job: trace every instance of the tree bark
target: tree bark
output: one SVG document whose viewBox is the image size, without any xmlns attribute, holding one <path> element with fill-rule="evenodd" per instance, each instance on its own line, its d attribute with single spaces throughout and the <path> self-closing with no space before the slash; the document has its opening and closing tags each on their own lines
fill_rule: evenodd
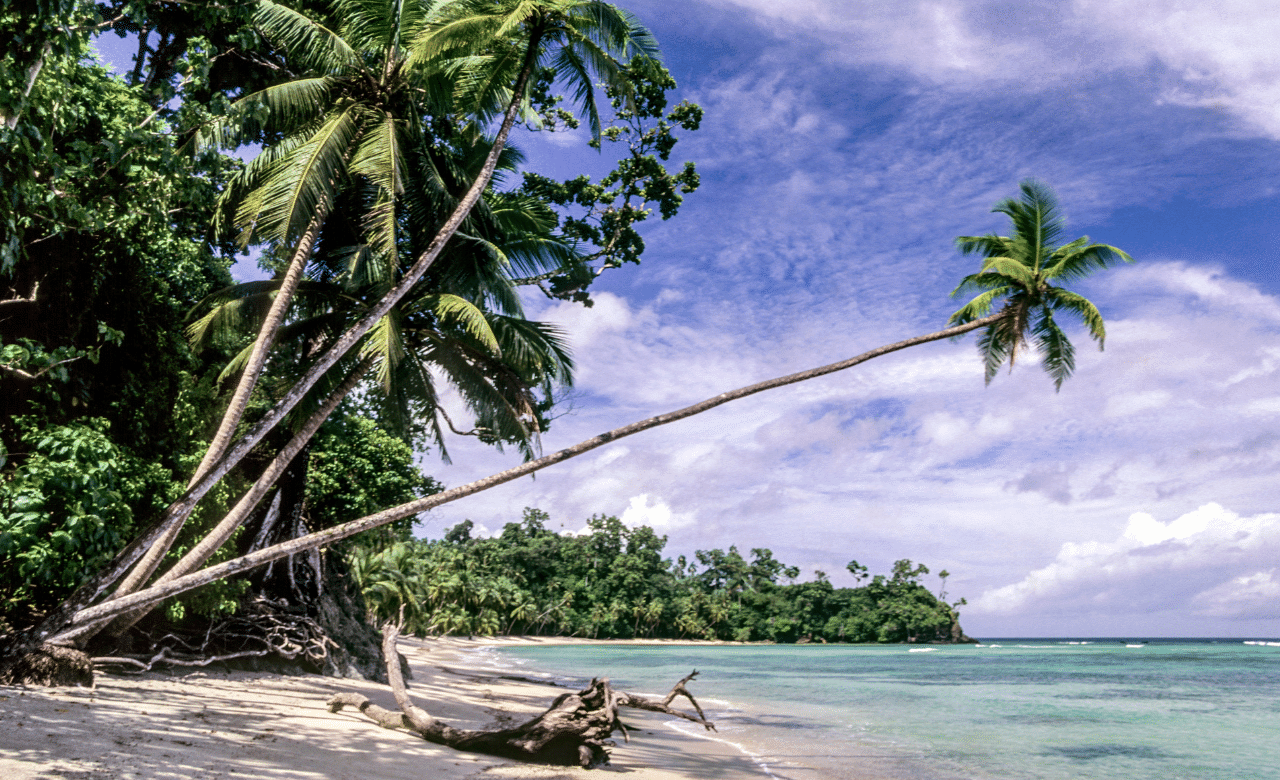
<svg viewBox="0 0 1280 780">
<path fill-rule="evenodd" d="M 46 60 L 50 54 L 52 47 L 52 42 L 45 42 L 37 59 L 29 66 L 26 80 L 22 95 L 24 101 L 29 96 Z M 17 107 L 12 115 L 0 115 L 0 120 L 8 130 L 15 129 L 19 121 L 22 108 Z"/>
<path fill-rule="evenodd" d="M 373 364 L 373 359 L 365 359 L 344 381 L 281 450 L 246 494 L 239 500 L 230 513 L 211 530 L 182 558 L 156 580 L 156 584 L 161 584 L 196 570 L 224 545 L 248 518 L 250 513 L 309 442 L 319 428 L 345 397 L 352 392 Z M 106 631 L 113 636 L 120 636 L 155 606 L 151 605 L 117 618 Z M 80 641 L 87 641 L 90 637 L 86 634 Z"/>
<path fill-rule="evenodd" d="M 338 339 L 275 406 L 198 479 L 193 482 L 184 495 L 167 509 L 165 515 L 129 545 L 106 567 L 83 584 L 29 635 L 27 645 L 32 646 L 55 634 L 65 638 L 68 618 L 91 604 L 126 572 L 155 542 L 188 517 L 200 499 L 284 418 L 324 374 L 342 357 L 421 279 L 478 201 L 492 177 L 521 103 L 521 96 L 535 62 L 540 36 L 534 35 L 530 40 L 524 65 L 493 146 L 479 175 L 430 244 L 396 286 L 361 320 Z"/>
<path fill-rule="evenodd" d="M 322 207 L 312 219 L 300 240 L 253 345 L 247 364 L 241 374 L 231 400 L 212 442 L 188 484 L 188 489 L 195 485 L 225 452 L 241 419 L 302 276 L 314 242 L 324 218 Z M 170 516 L 165 529 L 115 591 L 115 595 L 125 595 L 135 591 L 152 576 L 173 544 L 189 515 L 189 511 Z M 127 630 L 129 623 L 119 630 Z"/>
<path fill-rule="evenodd" d="M 595 678 L 582 692 L 562 694 L 540 715 L 516 727 L 496 730 L 460 730 L 438 721 L 413 703 L 403 681 L 395 643 L 399 633 L 398 627 L 390 624 L 383 628 L 383 649 L 392 693 L 401 711 L 397 713 L 372 704 L 365 696 L 353 693 L 337 694 L 326 704 L 332 713 L 351 705 L 383 728 L 404 728 L 431 742 L 462 750 L 539 763 L 595 767 L 609 762 L 610 738 L 614 730 L 621 730 L 625 739 L 630 740 L 617 712 L 620 707 L 631 707 L 680 717 L 700 724 L 712 731 L 715 725 L 707 719 L 685 685 L 697 675 L 697 670 L 678 682 L 663 702 L 655 702 L 633 694 L 613 690 L 607 678 Z M 691 700 L 698 713 L 697 717 L 671 708 L 669 704 L 679 694 Z"/>
<path fill-rule="evenodd" d="M 995 314 L 961 325 L 883 346 L 842 361 L 768 380 L 721 394 L 693 405 L 617 428 L 554 453 L 482 479 L 240 557 L 135 593 L 80 610 L 49 641 L 60 644 L 74 641 L 96 622 L 253 568 L 284 556 L 319 547 L 491 488 L 577 456 L 621 438 L 698 414 L 737 399 L 844 370 L 872 359 L 913 346 L 957 336 L 992 324 L 1005 315 Z"/>
</svg>

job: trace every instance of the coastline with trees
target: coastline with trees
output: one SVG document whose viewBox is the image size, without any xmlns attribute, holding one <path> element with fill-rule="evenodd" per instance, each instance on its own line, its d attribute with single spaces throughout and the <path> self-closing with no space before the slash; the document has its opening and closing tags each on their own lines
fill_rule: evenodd
<svg viewBox="0 0 1280 780">
<path fill-rule="evenodd" d="M 666 100 L 675 85 L 650 34 L 631 13 L 595 0 L 283 3 L 263 0 L 158 13 L 148 5 L 53 4 L 37 17 L 3 16 L 20 55 L 5 70 L 4 137 L 13 151 L 1 172 L 11 208 L 3 226 L 0 421 L 0 683 L 92 686 L 96 670 L 137 671 L 243 662 L 388 680 L 399 711 L 375 709 L 367 695 L 330 701 L 443 744 L 553 763 L 601 764 L 621 706 L 673 714 L 712 727 L 681 679 L 662 702 L 609 688 L 607 680 L 555 702 L 532 725 L 472 731 L 444 724 L 409 699 L 395 648 L 399 634 L 529 635 L 796 643 L 968 643 L 954 605 L 921 584 L 929 569 L 904 558 L 863 584 L 867 568 L 848 563 L 858 587 L 836 589 L 821 571 L 808 583 L 767 549 L 707 549 L 670 561 L 655 530 L 598 514 L 578 536 L 553 533 L 535 508 L 491 539 L 474 538 L 464 522 L 433 543 L 411 538 L 419 513 L 747 396 L 831 374 L 910 347 L 976 332 L 987 382 L 1031 348 L 1058 389 L 1074 370 L 1074 350 L 1054 315 L 1078 318 L 1101 348 L 1106 334 L 1100 312 L 1066 286 L 1131 257 L 1086 237 L 1067 242 L 1053 191 L 1032 179 L 994 209 L 1011 220 L 1009 235 L 963 236 L 957 244 L 982 263 L 952 294 L 973 296 L 943 328 L 816 368 L 761 381 L 540 454 L 575 369 L 562 331 L 525 316 L 522 293 L 591 306 L 590 287 L 602 274 L 642 260 L 641 222 L 672 217 L 700 184 L 695 165 L 670 163 L 678 135 L 699 129 L 701 108 Z M 613 171 L 558 181 L 525 166 L 512 131 L 555 132 L 583 124 L 592 150 L 614 147 Z M 468 436 L 522 453 L 523 464 L 448 490 L 417 468 L 417 452 L 448 458 L 448 436 Z M 106 27 L 141 35 L 134 73 L 116 78 L 87 58 L 90 37 Z M 272 279 L 232 285 L 227 269 L 237 251 L 256 246 Z M 451 420 L 439 399 L 455 392 L 471 419 Z M 256 143 L 262 152 L 246 163 L 230 153 Z M 676 694 L 687 697 L 698 716 L 671 709 Z"/>
</svg>

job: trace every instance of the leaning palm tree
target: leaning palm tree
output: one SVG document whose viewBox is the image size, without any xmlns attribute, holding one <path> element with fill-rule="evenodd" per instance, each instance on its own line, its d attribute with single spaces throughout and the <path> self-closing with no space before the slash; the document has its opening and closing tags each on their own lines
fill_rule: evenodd
<svg viewBox="0 0 1280 780">
<path fill-rule="evenodd" d="M 280 143 L 268 155 L 261 169 L 277 178 L 250 191 L 238 216 L 255 231 L 274 223 L 288 234 L 302 225 L 296 259 L 307 255 L 306 238 L 313 237 L 335 195 L 330 189 L 343 173 L 339 163 L 366 164 L 358 173 L 388 194 L 381 206 L 370 213 L 367 223 L 382 226 L 383 245 L 389 250 L 396 221 L 397 130 L 403 122 L 418 128 L 423 117 L 440 116 L 424 110 L 404 118 L 388 108 L 397 88 L 408 94 L 443 95 L 440 84 L 453 84 L 448 104 L 451 121 L 483 121 L 498 116 L 497 106 L 506 106 L 486 160 L 431 240 L 388 293 L 314 362 L 310 369 L 258 424 L 233 445 L 220 439 L 211 446 L 222 454 L 206 457 L 183 497 L 100 573 L 88 581 L 33 632 L 36 638 L 48 636 L 71 614 L 97 597 L 145 555 L 119 593 L 124 594 L 148 579 L 198 501 L 309 393 L 313 386 L 393 309 L 442 253 L 487 189 L 518 113 L 527 104 L 535 73 L 548 67 L 571 86 L 595 133 L 599 127 L 592 78 L 600 78 L 618 94 L 630 94 L 623 61 L 657 55 L 653 37 L 629 14 L 599 0 L 459 0 L 437 4 L 375 0 L 336 0 L 336 7 L 354 20 L 345 28 L 358 43 L 382 45 L 372 56 L 303 14 L 264 0 L 258 22 L 267 30 L 277 30 L 283 45 L 297 51 L 305 64 L 319 59 L 342 72 L 376 63 L 374 104 L 361 106 L 348 93 L 361 78 L 323 74 L 247 103 L 238 116 L 297 116 L 319 128 L 319 135 Z M 235 429 L 241 412 L 231 409 L 220 427 L 224 435 Z M 260 334 L 263 358 L 277 326 L 265 324 Z M 415 87 L 409 76 L 417 72 L 444 76 L 427 80 L 427 87 Z M 369 148 L 358 145 L 369 134 L 392 140 Z M 335 97 L 347 113 L 321 112 Z M 241 380 L 245 404 L 257 377 Z M 355 123 L 371 115 L 372 123 L 361 131 Z M 409 23 L 421 25 L 410 43 Z M 291 207 L 295 201 L 312 209 Z M 280 290 L 276 299 L 290 299 Z"/>
<path fill-rule="evenodd" d="M 629 436 L 683 419 L 747 396 L 842 371 L 875 358 L 913 346 L 955 337 L 980 329 L 987 329 L 981 341 L 988 380 L 1004 361 L 992 361 L 987 343 L 1015 345 L 998 348 L 1011 358 L 1029 328 L 1049 357 L 1046 363 L 1058 386 L 1071 372 L 1069 347 L 1064 350 L 1065 336 L 1050 336 L 1047 342 L 1040 340 L 1049 327 L 1056 328 L 1051 312 L 1061 309 L 1083 314 L 1092 336 L 1101 340 L 1105 332 L 1096 308 L 1079 296 L 1049 284 L 1049 280 L 1072 281 L 1120 260 L 1133 262 L 1127 254 L 1111 246 L 1089 244 L 1087 237 L 1059 247 L 1054 243 L 1061 230 L 1061 218 L 1052 195 L 1041 184 L 1023 182 L 1023 200 L 1001 202 L 995 210 L 1010 214 L 1015 224 L 1014 237 L 991 236 L 959 239 L 962 249 L 974 242 L 988 251 L 983 270 L 963 280 L 959 289 L 974 286 L 986 290 L 954 315 L 949 328 L 879 347 L 840 362 L 763 381 L 714 396 L 698 403 L 616 428 L 558 451 L 473 482 L 242 556 L 114 601 L 83 609 L 66 621 L 67 629 L 50 641 L 72 642 L 88 627 L 142 604 L 148 604 L 289 555 L 319 547 L 500 485 Z M 1003 298 L 1007 303 L 993 314 L 990 310 Z M 690 631 L 700 631 L 690 622 Z M 1016 338 L 999 335 L 1011 332 Z"/>
<path fill-rule="evenodd" d="M 1089 300 L 1058 285 L 1078 280 L 1120 262 L 1134 262 L 1127 253 L 1110 245 L 1090 243 L 1087 235 L 1065 244 L 1057 243 L 1063 233 L 1063 218 L 1054 195 L 1048 187 L 1031 179 L 1021 182 L 1021 199 L 1010 198 L 998 203 L 992 211 L 1008 215 L 1012 223 L 1011 235 L 962 236 L 955 240 L 963 254 L 980 254 L 984 259 L 980 271 L 965 277 L 951 295 L 980 291 L 978 295 L 951 316 L 950 323 L 959 326 L 985 317 L 1002 301 L 1001 317 L 985 328 L 977 343 L 985 365 L 985 379 L 989 384 L 1004 363 L 1014 366 L 1020 348 L 1027 347 L 1029 333 L 1047 371 L 1058 390 L 1075 369 L 1074 348 L 1054 317 L 1054 312 L 1065 312 L 1082 320 L 1101 350 L 1105 340 L 1105 326 L 1100 312 Z"/>
<path fill-rule="evenodd" d="M 546 205 L 506 193 L 491 193 L 474 226 L 476 235 L 451 247 L 443 262 L 368 333 L 344 380 L 322 400 L 307 405 L 306 418 L 235 507 L 155 582 L 160 584 L 198 569 L 233 536 L 338 404 L 370 373 L 379 380 L 368 396 L 384 398 L 382 418 L 406 430 L 416 423 L 422 426 L 447 462 L 435 376 L 438 371 L 458 392 L 477 422 L 472 433 L 493 444 L 513 443 L 531 459 L 540 429 L 539 408 L 555 388 L 572 384 L 572 362 L 556 327 L 526 319 L 509 274 L 514 269 L 558 267 L 575 249 L 554 238 L 554 217 Z M 294 321 L 280 331 L 281 345 L 294 344 L 293 353 L 304 366 L 306 353 L 334 338 L 386 289 L 383 277 L 367 265 L 378 254 L 360 246 L 345 246 L 317 256 L 321 278 L 299 286 Z M 195 322 L 190 333 L 198 344 L 216 330 L 230 328 L 241 319 L 236 313 L 263 295 L 263 283 L 253 282 L 231 287 L 211 296 L 209 313 Z M 119 636 L 147 612 L 144 608 L 115 620 L 107 633 Z M 295 363 L 286 361 L 279 370 L 287 372 Z M 337 225 L 338 238 L 352 238 Z"/>
</svg>

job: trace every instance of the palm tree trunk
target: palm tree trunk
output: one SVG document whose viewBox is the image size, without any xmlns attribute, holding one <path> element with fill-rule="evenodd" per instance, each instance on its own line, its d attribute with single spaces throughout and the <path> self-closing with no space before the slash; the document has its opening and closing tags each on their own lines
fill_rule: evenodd
<svg viewBox="0 0 1280 780">
<path fill-rule="evenodd" d="M 182 497 L 168 508 L 162 517 L 119 553 L 111 563 L 87 580 L 40 623 L 24 637 L 22 644 L 41 643 L 51 637 L 65 635 L 69 620 L 94 601 L 122 576 L 163 536 L 176 534 L 173 527 L 184 522 L 200 499 L 230 471 L 301 399 L 328 369 L 336 362 L 421 279 L 478 201 L 492 177 L 521 103 L 521 98 L 535 65 L 543 31 L 537 28 L 530 36 L 521 70 L 492 148 L 479 175 L 435 237 L 401 281 L 383 298 L 375 309 L 343 335 L 268 414 L 217 460 L 206 466 L 203 475 L 194 479 Z"/>
<path fill-rule="evenodd" d="M 321 204 L 301 238 L 256 338 L 246 365 L 241 374 L 231 400 L 212 442 L 188 484 L 189 491 L 224 454 L 241 419 L 302 276 L 313 245 L 325 216 L 326 209 Z M 152 576 L 171 547 L 190 513 L 189 509 L 181 513 L 166 513 L 167 522 L 162 533 L 116 590 L 115 595 L 126 595 L 141 586 Z"/>
<path fill-rule="evenodd" d="M 875 358 L 913 346 L 953 337 L 988 326 L 1006 315 L 997 313 L 965 324 L 890 344 L 832 364 L 775 378 L 720 394 L 693 405 L 611 430 L 554 453 L 479 480 L 255 552 L 77 612 L 67 623 L 67 628 L 48 640 L 53 643 L 66 643 L 76 640 L 103 620 L 245 571 L 289 555 L 324 546 L 359 533 L 402 519 L 516 479 L 577 456 L 624 437 L 696 415 L 735 400 L 772 389 L 835 373 Z"/>
<path fill-rule="evenodd" d="M 281 450 L 247 493 L 239 500 L 230 513 L 211 530 L 181 559 L 154 582 L 158 585 L 198 569 L 243 525 L 252 511 L 309 442 L 319 428 L 345 397 L 352 392 L 375 362 L 372 358 L 366 358 L 344 381 Z M 151 610 L 154 604 L 119 617 L 106 629 L 111 636 L 120 636 Z M 87 641 L 91 636 L 83 636 L 80 641 Z M 118 591 L 116 595 L 127 595 Z"/>
</svg>

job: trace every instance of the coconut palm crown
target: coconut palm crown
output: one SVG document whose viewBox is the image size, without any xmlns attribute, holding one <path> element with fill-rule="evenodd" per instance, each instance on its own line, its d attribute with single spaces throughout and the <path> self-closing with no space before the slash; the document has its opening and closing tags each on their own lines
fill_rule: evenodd
<svg viewBox="0 0 1280 780">
<path fill-rule="evenodd" d="M 1021 199 L 1009 198 L 997 204 L 992 212 L 1008 214 L 1012 223 L 1011 235 L 960 236 L 955 240 L 963 255 L 979 254 L 984 258 L 979 272 L 965 277 L 950 295 L 954 296 L 979 291 L 978 295 L 951 316 L 950 324 L 960 325 L 985 317 L 1002 300 L 1004 316 L 985 328 L 977 343 L 985 365 L 985 378 L 988 384 L 1006 361 L 1012 370 L 1020 348 L 1027 347 L 1029 333 L 1042 359 L 1042 366 L 1058 388 L 1075 371 L 1074 348 L 1053 315 L 1062 311 L 1079 318 L 1102 350 L 1106 338 L 1103 317 L 1092 302 L 1060 285 L 1080 280 L 1097 270 L 1133 260 L 1126 252 L 1109 245 L 1091 243 L 1087 235 L 1065 244 L 1058 243 L 1064 231 L 1063 219 L 1054 194 L 1045 184 L 1029 179 L 1020 183 Z"/>
</svg>

